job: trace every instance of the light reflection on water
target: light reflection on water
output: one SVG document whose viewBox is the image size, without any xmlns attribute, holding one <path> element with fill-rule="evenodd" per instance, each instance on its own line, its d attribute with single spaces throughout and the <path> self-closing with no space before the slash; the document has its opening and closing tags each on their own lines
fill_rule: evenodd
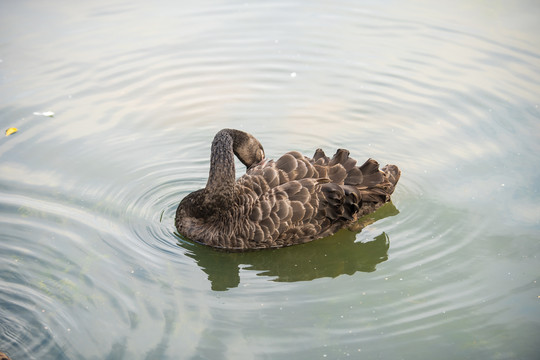
<svg viewBox="0 0 540 360">
<path fill-rule="evenodd" d="M 179 5 L 165 0 L 151 5 L 115 2 L 78 4 L 1 3 L 0 8 L 0 121 L 4 130 L 15 125 L 20 132 L 0 140 L 0 350 L 18 358 L 112 359 L 135 358 L 358 358 L 535 358 L 540 327 L 538 305 L 538 264 L 540 225 L 538 154 L 540 150 L 538 4 L 524 2 L 479 4 L 466 2 L 390 4 L 385 2 L 273 3 L 216 2 L 212 5 Z M 329 154 L 343 146 L 359 161 L 369 157 L 399 166 L 404 171 L 391 205 L 381 208 L 359 233 L 343 231 L 332 237 L 300 246 L 277 250 L 234 254 L 219 252 L 178 238 L 172 222 L 180 198 L 206 184 L 210 143 L 215 132 L 224 127 L 242 128 L 258 137 L 271 159 L 293 149 L 310 156 L 320 146 Z M 33 115 L 53 110 L 54 117 Z"/>
</svg>

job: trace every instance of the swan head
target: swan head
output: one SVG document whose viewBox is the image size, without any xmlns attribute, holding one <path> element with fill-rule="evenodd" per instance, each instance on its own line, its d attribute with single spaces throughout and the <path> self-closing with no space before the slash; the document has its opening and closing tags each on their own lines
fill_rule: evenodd
<svg viewBox="0 0 540 360">
<path fill-rule="evenodd" d="M 232 135 L 234 140 L 233 149 L 234 153 L 237 157 L 248 169 L 253 166 L 258 164 L 264 160 L 265 156 L 264 150 L 262 145 L 255 137 L 250 134 L 241 131 L 235 130 Z"/>
</svg>

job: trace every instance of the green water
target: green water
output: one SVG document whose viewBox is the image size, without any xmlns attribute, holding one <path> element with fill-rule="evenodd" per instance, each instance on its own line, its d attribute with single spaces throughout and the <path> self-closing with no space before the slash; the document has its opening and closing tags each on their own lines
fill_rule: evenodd
<svg viewBox="0 0 540 360">
<path fill-rule="evenodd" d="M 540 5 L 534 1 L 454 2 L 302 1 L 181 3 L 165 0 L 149 3 L 101 1 L 87 3 L 11 1 L 0 2 L 0 122 L 2 131 L 15 126 L 19 132 L 0 138 L 0 349 L 15 359 L 536 359 L 539 353 L 540 317 L 540 197 L 539 193 L 540 113 Z M 342 231 L 332 237 L 285 249 L 232 254 L 209 249 L 176 236 L 173 221 L 178 202 L 187 194 L 206 185 L 211 141 L 216 131 L 226 127 L 247 130 L 260 140 L 269 159 L 294 149 L 310 156 L 320 146 L 330 155 L 338 148 L 348 148 L 355 159 L 397 164 L 403 173 L 391 203 L 363 220 L 361 232 Z M 237 162 L 237 175 L 246 170 Z"/>
</svg>

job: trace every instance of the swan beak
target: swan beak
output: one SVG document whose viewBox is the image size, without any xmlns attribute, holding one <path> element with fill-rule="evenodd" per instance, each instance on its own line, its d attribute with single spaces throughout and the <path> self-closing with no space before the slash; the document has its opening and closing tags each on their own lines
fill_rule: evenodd
<svg viewBox="0 0 540 360">
<path fill-rule="evenodd" d="M 268 160 L 266 159 L 264 159 L 259 162 L 260 163 L 255 163 L 251 165 L 248 169 L 249 170 L 253 169 L 254 168 L 259 166 L 264 167 L 268 162 Z"/>
</svg>

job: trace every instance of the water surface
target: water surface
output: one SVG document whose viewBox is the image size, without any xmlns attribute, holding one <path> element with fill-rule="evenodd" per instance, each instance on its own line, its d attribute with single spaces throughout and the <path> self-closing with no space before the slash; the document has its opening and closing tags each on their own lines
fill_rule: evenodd
<svg viewBox="0 0 540 360">
<path fill-rule="evenodd" d="M 254 2 L 216 1 L 205 3 L 97 1 L 78 3 L 57 0 L 44 4 L 28 1 L 5 1 L 0 4 L 0 122 L 2 131 L 15 126 L 19 132 L 0 139 L 0 349 L 15 359 L 284 359 L 351 358 L 454 359 L 459 358 L 536 359 L 540 332 L 539 265 L 540 245 L 539 164 L 540 142 L 540 5 L 534 1 L 457 2 L 303 1 Z M 342 231 L 331 237 L 288 249 L 232 254 L 216 251 L 177 237 L 173 223 L 175 209 L 182 197 L 206 184 L 212 135 L 225 126 L 252 132 L 264 145 L 267 157 L 275 158 L 292 149 L 311 155 L 320 146 L 330 155 L 338 148 L 350 149 L 352 157 L 396 164 L 404 171 L 391 203 L 366 219 L 361 232 Z M 237 162 L 237 174 L 246 171 Z"/>
</svg>

